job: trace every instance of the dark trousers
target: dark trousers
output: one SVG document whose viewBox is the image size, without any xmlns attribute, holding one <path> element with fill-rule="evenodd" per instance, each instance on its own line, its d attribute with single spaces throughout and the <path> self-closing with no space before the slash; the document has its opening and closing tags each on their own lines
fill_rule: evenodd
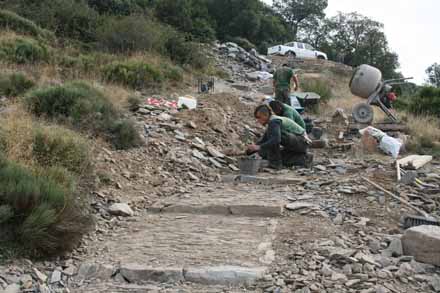
<svg viewBox="0 0 440 293">
<path fill-rule="evenodd" d="M 277 144 L 261 149 L 259 153 L 262 158 L 268 160 L 271 165 L 276 166 L 280 166 L 282 165 L 288 167 L 300 165 L 304 165 L 306 157 L 308 145 L 303 137 L 298 135 L 291 134 L 289 135 L 283 135 L 282 139 L 280 144 Z"/>
<path fill-rule="evenodd" d="M 290 89 L 286 88 L 288 89 L 276 89 L 275 92 L 275 100 L 283 103 L 289 105 L 291 104 L 290 99 Z"/>
</svg>

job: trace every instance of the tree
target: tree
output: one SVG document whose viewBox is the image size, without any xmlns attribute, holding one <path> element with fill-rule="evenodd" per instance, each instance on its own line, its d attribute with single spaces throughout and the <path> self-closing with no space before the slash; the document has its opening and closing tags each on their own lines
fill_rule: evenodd
<svg viewBox="0 0 440 293">
<path fill-rule="evenodd" d="M 436 63 L 434 63 L 426 69 L 426 73 L 428 76 L 427 82 L 432 85 L 436 87 L 440 88 L 440 64 Z"/>
<path fill-rule="evenodd" d="M 368 64 L 376 67 L 382 71 L 384 78 L 394 78 L 400 76 L 396 71 L 399 66 L 398 55 L 390 51 L 387 39 L 383 31 L 383 24 L 361 15 L 357 13 L 351 13 L 347 14 L 339 13 L 338 15 L 328 20 L 328 41 L 334 54 L 347 65 L 356 66 L 363 64 Z"/>
<path fill-rule="evenodd" d="M 315 18 L 322 18 L 325 16 L 324 11 L 328 5 L 328 0 L 274 0 L 273 5 L 274 9 L 280 14 L 290 27 L 292 31 L 292 36 L 294 40 L 296 40 L 300 26 L 304 21 L 309 20 Z"/>
</svg>

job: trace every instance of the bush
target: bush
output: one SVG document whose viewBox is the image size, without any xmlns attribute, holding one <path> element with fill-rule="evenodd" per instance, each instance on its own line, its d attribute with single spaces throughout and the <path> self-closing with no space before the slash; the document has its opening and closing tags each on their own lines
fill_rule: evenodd
<svg viewBox="0 0 440 293">
<path fill-rule="evenodd" d="M 191 29 L 191 34 L 195 40 L 202 42 L 210 42 L 214 40 L 215 40 L 216 35 L 216 31 L 215 30 L 207 20 L 198 18 L 193 21 L 192 31 Z"/>
<path fill-rule="evenodd" d="M 11 74 L 0 74 L 0 95 L 10 96 L 18 96 L 23 94 L 27 91 L 34 86 L 34 82 L 26 77 L 23 73 L 13 73 Z"/>
<path fill-rule="evenodd" d="M 54 37 L 53 33 L 47 30 L 45 30 L 40 27 L 33 22 L 14 13 L 14 12 L 6 10 L 0 10 L 0 27 L 4 29 L 12 30 L 18 33 L 30 35 L 34 37 L 39 37 L 43 39 L 53 39 Z"/>
<path fill-rule="evenodd" d="M 409 103 L 409 111 L 416 114 L 429 114 L 439 116 L 440 114 L 440 89 L 432 87 L 425 87 L 421 89 L 418 98 L 413 98 Z"/>
<path fill-rule="evenodd" d="M 320 101 L 325 103 L 329 101 L 333 96 L 332 90 L 330 86 L 329 86 L 327 82 L 320 80 L 316 79 L 318 80 L 308 80 L 300 81 L 300 85 L 302 90 L 305 92 L 312 92 L 317 93 L 321 97 Z"/>
<path fill-rule="evenodd" d="M 118 142 L 117 135 L 126 136 L 124 131 L 114 132 L 115 122 L 119 120 L 120 115 L 116 110 L 108 99 L 98 90 L 86 83 L 82 82 L 71 82 L 63 85 L 47 87 L 35 90 L 27 94 L 25 98 L 25 103 L 29 109 L 38 116 L 46 116 L 49 118 L 67 121 L 74 126 L 80 129 L 88 130 L 97 135 L 100 135 L 112 141 Z M 60 156 L 65 151 L 64 147 L 69 146 L 69 140 L 65 141 L 54 140 L 53 148 L 60 152 Z M 71 159 L 81 165 L 78 161 L 78 154 L 84 154 L 80 149 L 74 151 L 68 148 L 66 149 L 73 152 Z M 116 147 L 128 145 L 117 143 Z M 127 140 L 124 136 L 120 140 Z M 43 143 L 48 143 L 48 140 Z"/>
<path fill-rule="evenodd" d="M 163 48 L 164 40 L 163 28 L 159 24 L 147 19 L 142 16 L 129 16 L 125 17 L 108 17 L 100 27 L 99 27 L 97 35 L 99 46 L 108 51 L 119 53 L 141 51 L 159 51 Z"/>
<path fill-rule="evenodd" d="M 135 112 L 139 109 L 142 102 L 142 99 L 140 97 L 132 95 L 133 96 L 129 96 L 127 100 L 128 105 L 128 109 L 133 112 Z"/>
<path fill-rule="evenodd" d="M 38 116 L 44 115 L 50 118 L 61 119 L 68 119 L 73 125 L 78 127 L 93 128 L 98 130 L 102 128 L 104 124 L 115 119 L 117 115 L 116 111 L 112 105 L 102 93 L 88 84 L 83 82 L 70 82 L 62 85 L 47 87 L 35 90 L 29 93 L 26 98 L 25 102 L 31 111 Z"/>
<path fill-rule="evenodd" d="M 127 149 L 141 146 L 143 142 L 142 141 L 140 136 L 134 125 L 134 123 L 129 120 L 122 120 L 115 122 L 112 126 L 110 130 L 110 139 L 113 145 L 118 149 Z"/>
<path fill-rule="evenodd" d="M 129 15 L 135 13 L 140 13 L 145 11 L 149 6 L 151 2 L 150 0 L 108 0 L 104 1 L 100 0 L 87 0 L 89 6 L 101 14 L 125 15 Z"/>
<path fill-rule="evenodd" d="M 166 54 L 175 62 L 181 65 L 189 65 L 197 69 L 201 69 L 206 67 L 210 63 L 206 56 L 207 55 L 203 53 L 198 44 L 186 41 L 183 35 L 176 32 L 169 32 L 167 41 L 166 39 L 165 48 Z"/>
<path fill-rule="evenodd" d="M 117 62 L 109 65 L 104 68 L 104 77 L 106 81 L 120 84 L 136 89 L 144 88 L 149 87 L 155 87 L 163 81 L 163 77 L 160 71 L 155 68 L 149 64 L 143 62 L 137 61 L 131 61 L 127 62 Z"/>
<path fill-rule="evenodd" d="M 15 240 L 28 249 L 31 254 L 53 254 L 71 249 L 77 245 L 82 236 L 89 228 L 92 222 L 90 217 L 72 195 L 71 191 L 58 184 L 49 177 L 38 176 L 21 166 L 1 158 L 0 167 L 0 204 L 2 212 L 2 220 L 11 230 Z"/>
<path fill-rule="evenodd" d="M 183 80 L 183 69 L 177 66 L 174 66 L 166 63 L 161 65 L 162 71 L 165 79 L 173 81 L 178 82 Z"/>
<path fill-rule="evenodd" d="M 2 40 L 0 43 L 0 59 L 4 59 L 8 61 L 13 62 L 20 64 L 29 63 L 46 62 L 49 58 L 48 48 L 43 44 L 29 38 L 24 38 L 18 37 L 13 39 Z"/>
<path fill-rule="evenodd" d="M 97 63 L 96 57 L 92 55 L 88 55 L 80 54 L 79 56 L 75 57 L 66 55 L 62 55 L 58 63 L 61 67 L 70 68 L 79 70 L 84 71 L 91 71 L 95 69 L 96 69 Z"/>
<path fill-rule="evenodd" d="M 34 138 L 34 142 L 32 147 L 33 151 L 33 155 L 38 163 L 44 167 L 60 166 L 76 174 L 81 175 L 90 170 L 90 164 L 89 147 L 86 141 L 72 131 L 58 127 L 45 127 L 37 130 Z"/>
</svg>

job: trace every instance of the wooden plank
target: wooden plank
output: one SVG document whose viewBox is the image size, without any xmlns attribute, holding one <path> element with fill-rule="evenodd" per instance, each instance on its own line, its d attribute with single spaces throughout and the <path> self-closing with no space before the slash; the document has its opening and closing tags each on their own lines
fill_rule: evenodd
<svg viewBox="0 0 440 293">
<path fill-rule="evenodd" d="M 412 155 L 399 160 L 398 159 L 398 164 L 402 167 L 408 167 L 416 170 L 419 169 L 431 161 L 432 161 L 433 157 L 431 156 Z"/>
<path fill-rule="evenodd" d="M 393 198 L 399 201 L 403 204 L 407 206 L 409 208 L 417 212 L 421 215 L 427 218 L 430 218 L 430 216 L 424 211 L 412 205 L 412 204 L 396 195 L 390 192 L 379 185 L 375 183 L 364 177 L 360 177 L 364 180 L 373 186 L 387 194 Z"/>
<path fill-rule="evenodd" d="M 393 123 L 378 123 L 372 125 L 371 126 L 375 128 L 379 129 L 385 132 L 400 132 L 407 133 L 409 132 L 409 128 L 405 124 Z M 370 125 L 366 124 L 355 123 L 351 123 L 350 125 L 350 129 L 353 130 L 359 130 L 364 128 L 370 126 Z"/>
</svg>

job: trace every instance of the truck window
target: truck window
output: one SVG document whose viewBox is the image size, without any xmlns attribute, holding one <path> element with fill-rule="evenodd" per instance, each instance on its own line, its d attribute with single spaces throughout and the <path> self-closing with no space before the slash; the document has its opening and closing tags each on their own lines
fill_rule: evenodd
<svg viewBox="0 0 440 293">
<path fill-rule="evenodd" d="M 304 45 L 301 43 L 297 43 L 297 47 L 301 49 L 304 49 Z"/>
<path fill-rule="evenodd" d="M 314 50 L 314 49 L 311 45 L 307 44 L 305 44 L 305 48 L 309 50 Z"/>
<path fill-rule="evenodd" d="M 292 42 L 290 43 L 288 43 L 284 46 L 293 47 L 294 47 L 294 43 Z"/>
</svg>

